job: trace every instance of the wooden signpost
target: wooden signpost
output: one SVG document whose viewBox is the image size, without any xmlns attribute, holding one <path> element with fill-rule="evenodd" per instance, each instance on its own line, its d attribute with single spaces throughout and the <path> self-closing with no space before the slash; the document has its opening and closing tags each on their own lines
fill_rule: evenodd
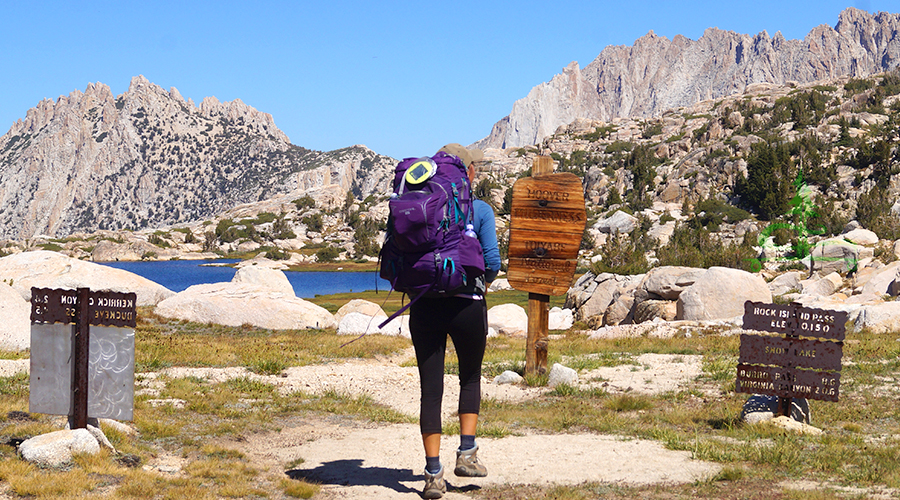
<svg viewBox="0 0 900 500">
<path fill-rule="evenodd" d="M 549 295 L 565 295 L 571 284 L 577 263 L 578 252 L 586 222 L 586 213 L 581 179 L 572 173 L 553 173 L 553 159 L 543 156 L 535 159 L 532 169 L 532 177 L 520 179 L 513 186 L 510 228 L 508 276 L 509 284 L 515 289 L 529 292 L 525 370 L 527 374 L 547 372 L 547 362 L 549 322 Z"/>
<path fill-rule="evenodd" d="M 736 392 L 752 393 L 778 396 L 781 415 L 790 416 L 791 399 L 795 397 L 838 402 L 842 351 L 847 316 L 846 312 L 807 308 L 797 304 L 783 305 L 746 301 L 743 319 L 743 329 L 766 331 L 786 335 L 782 337 L 742 334 L 737 369 Z"/>
</svg>

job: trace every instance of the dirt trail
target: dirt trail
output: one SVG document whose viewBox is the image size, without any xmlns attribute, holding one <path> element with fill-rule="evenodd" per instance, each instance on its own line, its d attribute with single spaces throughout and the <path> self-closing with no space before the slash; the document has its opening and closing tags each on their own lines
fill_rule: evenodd
<svg viewBox="0 0 900 500">
<path fill-rule="evenodd" d="M 484 478 L 456 478 L 450 470 L 455 462 L 456 435 L 442 439 L 442 461 L 450 489 L 445 498 L 468 498 L 462 492 L 493 484 L 577 484 L 587 481 L 635 484 L 691 482 L 704 479 L 718 472 L 719 465 L 690 459 L 690 453 L 666 450 L 659 443 L 642 440 L 621 440 L 615 437 L 589 434 L 541 435 L 511 436 L 498 439 L 478 438 L 480 460 L 488 466 L 489 476 Z M 292 477 L 301 478 L 321 484 L 324 498 L 360 499 L 419 499 L 424 479 L 422 472 L 424 461 L 417 425 L 372 425 L 347 422 L 303 422 L 275 433 L 255 436 L 250 441 L 223 443 L 242 451 L 256 464 L 269 464 L 273 469 L 300 458 L 305 461 L 287 474 Z"/>
<path fill-rule="evenodd" d="M 284 422 L 278 432 L 259 434 L 219 444 L 242 451 L 258 467 L 279 476 L 287 464 L 303 459 L 288 475 L 322 484 L 321 498 L 361 499 L 421 499 L 424 460 L 418 425 L 371 423 L 341 416 L 315 418 L 297 418 Z M 468 498 L 460 493 L 491 484 L 576 484 L 588 481 L 636 484 L 693 482 L 713 476 L 721 469 L 718 464 L 692 460 L 689 453 L 668 450 L 656 442 L 592 434 L 533 434 L 494 438 L 478 437 L 480 459 L 490 470 L 487 478 L 458 478 L 452 475 L 458 436 L 446 436 L 442 442 L 442 458 L 450 488 L 445 498 Z M 137 374 L 138 384 L 151 393 L 161 384 L 160 376 L 177 377 L 195 376 L 216 382 L 238 377 L 248 377 L 276 385 L 283 392 L 321 393 L 330 390 L 353 395 L 369 394 L 374 401 L 414 417 L 418 412 L 418 377 L 415 368 L 402 366 L 412 351 L 390 358 L 288 368 L 279 376 L 259 376 L 241 368 L 170 368 L 157 373 Z M 580 375 L 581 387 L 601 387 L 610 392 L 656 393 L 696 386 L 695 379 L 701 372 L 701 356 L 640 355 L 630 364 L 587 371 Z M 549 389 L 495 384 L 486 378 L 483 382 L 483 397 L 516 402 L 538 397 Z M 452 419 L 458 394 L 456 377 L 445 376 L 444 419 Z M 147 466 L 161 472 L 177 474 L 181 465 L 178 459 L 161 455 Z M 27 362 L 0 362 L 0 372 L 9 377 L 11 372 L 27 370 Z"/>
<path fill-rule="evenodd" d="M 363 423 L 356 420 L 336 416 L 317 421 L 297 420 L 286 423 L 279 432 L 257 435 L 246 441 L 223 443 L 242 451 L 255 463 L 266 464 L 272 471 L 299 459 L 304 459 L 289 475 L 322 484 L 324 498 L 359 499 L 421 499 L 424 459 L 418 427 L 414 425 Z M 452 475 L 458 436 L 447 436 L 442 439 L 442 459 L 450 488 L 445 498 L 468 498 L 462 492 L 492 484 L 575 484 L 590 481 L 640 485 L 654 483 L 687 483 L 711 477 L 721 469 L 720 465 L 691 459 L 690 453 L 667 450 L 657 442 L 583 433 L 579 434 L 532 434 L 492 438 L 478 437 L 480 458 L 490 471 L 487 478 L 458 478 Z M 314 393 L 330 390 L 352 394 L 369 394 L 373 400 L 410 415 L 418 415 L 418 379 L 415 368 L 401 366 L 403 357 L 388 360 L 352 362 L 291 368 L 285 371 L 285 377 L 263 377 L 286 391 L 298 390 Z M 632 364 L 592 370 L 581 375 L 583 387 L 602 386 L 609 392 L 656 393 L 696 386 L 694 380 L 701 372 L 701 356 L 649 355 L 638 356 Z M 483 384 L 483 396 L 508 401 L 519 401 L 538 397 L 549 389 L 495 384 L 486 379 Z M 447 375 L 445 379 L 444 419 L 452 419 L 458 391 L 456 377 Z M 215 373 L 188 372 L 179 369 L 167 372 L 170 376 L 193 375 L 215 377 Z"/>
</svg>

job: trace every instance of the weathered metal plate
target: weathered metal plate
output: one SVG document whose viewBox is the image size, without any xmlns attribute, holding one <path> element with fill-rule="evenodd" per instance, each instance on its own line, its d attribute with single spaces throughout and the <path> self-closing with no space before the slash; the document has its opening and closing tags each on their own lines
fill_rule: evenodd
<svg viewBox="0 0 900 500">
<path fill-rule="evenodd" d="M 789 397 L 791 390 L 790 384 L 793 377 L 793 370 L 788 368 L 771 366 L 754 366 L 743 364 L 738 364 L 735 390 L 739 393 L 748 393 L 763 394 L 784 397 Z"/>
<path fill-rule="evenodd" d="M 798 304 L 775 304 L 746 301 L 743 322 L 743 329 L 764 331 L 792 335 L 840 341 L 844 340 L 848 313 L 844 311 L 835 311 L 803 307 Z"/>
<path fill-rule="evenodd" d="M 796 323 L 794 319 L 796 306 L 787 304 L 774 304 L 746 301 L 744 305 L 745 311 L 743 318 L 743 329 L 765 331 L 777 333 L 788 334 L 793 333 Z"/>
<path fill-rule="evenodd" d="M 795 397 L 818 400 L 837 402 L 839 397 L 840 373 L 793 369 L 781 367 L 737 364 L 736 392 L 745 393 L 763 394 L 781 397 Z"/>
<path fill-rule="evenodd" d="M 803 370 L 794 370 L 793 397 L 800 397 L 810 399 L 837 402 L 839 397 L 840 376 L 840 372 L 827 372 Z"/>
<path fill-rule="evenodd" d="M 825 342 L 813 340 L 774 337 L 742 334 L 740 338 L 739 363 L 809 368 L 822 370 L 837 371 L 841 370 L 842 344 L 837 342 Z"/>
<path fill-rule="evenodd" d="M 133 420 L 134 372 L 135 341 L 133 329 L 97 326 L 90 329 L 88 381 L 88 417 Z M 56 323 L 52 324 L 31 324 L 31 342 L 29 412 L 59 415 L 70 415 L 72 411 L 72 325 Z"/>
<path fill-rule="evenodd" d="M 844 311 L 836 311 L 810 308 L 798 306 L 796 311 L 797 325 L 796 333 L 802 336 L 808 336 L 831 340 L 843 341 L 845 337 L 846 325 L 848 317 L 848 312 Z"/>
<path fill-rule="evenodd" d="M 576 265 L 576 261 L 586 221 L 586 213 L 581 179 L 570 173 L 558 173 L 520 179 L 514 184 L 510 221 L 509 260 L 507 277 L 511 286 L 519 290 L 548 295 L 561 295 L 567 292 L 571 284 Z"/>
<path fill-rule="evenodd" d="M 136 294 L 132 292 L 92 291 L 89 294 L 89 324 L 96 325 L 127 327 L 136 327 Z M 76 312 L 78 305 L 78 290 L 39 288 L 34 287 L 31 291 L 31 323 L 74 323 Z"/>
<path fill-rule="evenodd" d="M 55 415 L 69 415 L 72 410 L 72 364 L 73 326 L 68 324 L 53 323 L 49 324 L 31 324 L 31 343 L 29 397 L 29 411 Z"/>
</svg>

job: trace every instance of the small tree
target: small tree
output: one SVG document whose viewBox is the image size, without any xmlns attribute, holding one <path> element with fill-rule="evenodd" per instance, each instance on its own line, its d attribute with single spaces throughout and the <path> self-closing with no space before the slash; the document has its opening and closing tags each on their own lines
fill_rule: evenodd
<svg viewBox="0 0 900 500">
<path fill-rule="evenodd" d="M 638 235 L 636 230 L 629 235 L 612 234 L 602 248 L 602 259 L 591 266 L 591 270 L 596 274 L 609 273 L 624 275 L 633 275 L 645 273 L 649 270 L 650 266 L 646 258 L 645 251 L 646 241 L 643 235 Z"/>
<path fill-rule="evenodd" d="M 748 159 L 747 176 L 739 178 L 734 189 L 750 207 L 758 212 L 760 217 L 765 220 L 770 220 L 787 213 L 792 195 L 793 167 L 788 148 L 783 144 L 771 145 L 765 141 L 753 145 Z"/>
<path fill-rule="evenodd" d="M 290 226 L 285 219 L 286 215 L 285 213 L 281 213 L 273 222 L 272 229 L 272 239 L 291 239 L 296 238 L 296 234 L 291 230 Z"/>
<path fill-rule="evenodd" d="M 609 190 L 605 204 L 607 208 L 612 206 L 621 204 L 622 200 L 619 192 L 615 185 L 612 185 Z"/>
<path fill-rule="evenodd" d="M 308 216 L 302 218 L 300 221 L 307 225 L 307 230 L 315 232 L 321 232 L 324 226 L 323 217 L 321 213 L 315 213 Z"/>
</svg>

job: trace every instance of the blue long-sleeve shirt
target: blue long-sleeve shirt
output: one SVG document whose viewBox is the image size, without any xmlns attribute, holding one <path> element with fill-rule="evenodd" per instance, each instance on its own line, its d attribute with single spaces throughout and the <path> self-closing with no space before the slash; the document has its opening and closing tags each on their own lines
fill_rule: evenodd
<svg viewBox="0 0 900 500">
<path fill-rule="evenodd" d="M 489 283 L 495 279 L 501 267 L 501 263 L 496 232 L 495 222 L 495 218 L 493 210 L 486 202 L 477 199 L 473 201 L 474 209 L 474 221 L 473 226 L 479 241 L 482 247 L 485 264 L 485 280 Z"/>
</svg>

